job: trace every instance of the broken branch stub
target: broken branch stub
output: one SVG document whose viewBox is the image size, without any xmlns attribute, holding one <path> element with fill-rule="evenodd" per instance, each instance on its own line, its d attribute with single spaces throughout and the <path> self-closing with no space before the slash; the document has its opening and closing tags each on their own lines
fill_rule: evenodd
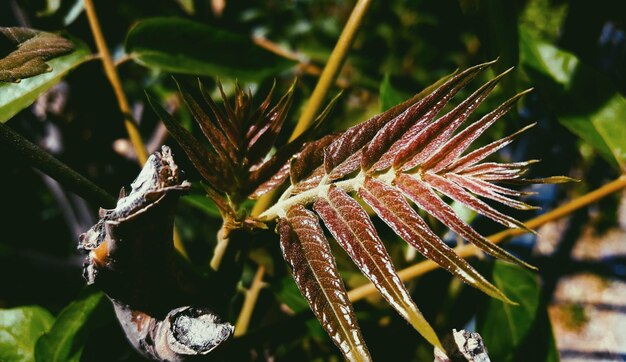
<svg viewBox="0 0 626 362">
<path fill-rule="evenodd" d="M 110 210 L 100 209 L 101 220 L 89 230 L 81 235 L 79 248 L 88 253 L 85 264 L 84 275 L 89 284 L 96 284 L 107 294 L 114 304 L 117 316 L 129 339 L 136 349 L 146 356 L 158 360 L 181 361 L 188 357 L 208 353 L 230 337 L 234 330 L 233 326 L 221 320 L 210 307 L 211 296 L 207 292 L 212 289 L 205 279 L 182 266 L 173 245 L 173 225 L 175 206 L 181 194 L 190 188 L 190 184 L 180 179 L 179 170 L 167 146 L 163 146 L 161 153 L 157 152 L 150 156 L 137 178 L 131 185 L 131 190 L 128 195 L 122 190 L 116 208 Z"/>
</svg>

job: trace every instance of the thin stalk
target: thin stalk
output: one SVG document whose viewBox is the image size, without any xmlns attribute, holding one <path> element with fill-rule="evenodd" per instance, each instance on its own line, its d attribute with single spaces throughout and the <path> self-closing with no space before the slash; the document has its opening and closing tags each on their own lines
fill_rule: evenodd
<svg viewBox="0 0 626 362">
<path fill-rule="evenodd" d="M 290 141 L 296 138 L 310 127 L 324 101 L 329 89 L 333 83 L 343 64 L 364 16 L 371 4 L 371 0 L 358 0 L 333 50 L 313 92 L 302 114 L 290 139 Z"/>
<path fill-rule="evenodd" d="M 626 174 L 611 182 L 595 190 L 577 198 L 551 211 L 532 219 L 528 220 L 524 225 L 530 229 L 538 227 L 547 223 L 565 216 L 578 209 L 597 201 L 602 198 L 607 196 L 626 187 Z M 426 260 L 399 271 L 398 274 L 401 280 L 406 282 L 438 268 L 437 264 L 430 260 Z M 373 284 L 369 283 L 353 289 L 348 294 L 351 301 L 355 302 L 378 292 Z M 487 238 L 494 243 L 500 243 L 510 237 L 527 233 L 527 231 L 520 229 L 508 229 L 492 235 Z M 473 256 L 480 252 L 478 248 L 471 244 L 466 244 L 454 249 L 458 255 L 464 258 L 468 258 Z"/>
<path fill-rule="evenodd" d="M 148 158 L 148 153 L 145 146 L 138 129 L 133 119 L 132 112 L 125 93 L 122 86 L 115 64 L 109 51 L 101 29 L 95 8 L 93 4 L 92 0 L 83 0 L 87 16 L 98 51 L 101 61 L 102 61 L 105 73 L 114 91 L 118 104 L 120 110 L 124 118 L 124 124 L 128 135 L 131 142 L 140 165 L 144 165 Z M 175 247 L 183 256 L 187 257 L 187 254 L 180 238 L 178 231 L 174 229 L 173 237 Z"/>
<path fill-rule="evenodd" d="M 124 122 L 127 132 L 135 150 L 139 163 L 144 164 L 147 160 L 148 156 L 147 152 L 136 125 L 133 120 L 132 113 L 118 74 L 102 32 L 95 8 L 93 4 L 92 0 L 83 0 L 87 16 L 104 69 L 106 75 L 114 91 L 118 104 L 120 110 L 124 117 Z"/>
<path fill-rule="evenodd" d="M 263 265 L 259 265 L 252 283 L 249 289 L 246 291 L 243 305 L 235 326 L 235 337 L 240 336 L 246 333 L 259 294 L 263 286 L 263 279 L 265 271 L 265 267 Z"/>
<path fill-rule="evenodd" d="M 86 200 L 95 204 L 111 208 L 115 206 L 116 199 L 105 191 L 83 176 L 16 132 L 6 124 L 0 123 L 0 139 L 2 144 L 6 144 L 31 165 L 57 181 L 68 189 Z"/>
</svg>

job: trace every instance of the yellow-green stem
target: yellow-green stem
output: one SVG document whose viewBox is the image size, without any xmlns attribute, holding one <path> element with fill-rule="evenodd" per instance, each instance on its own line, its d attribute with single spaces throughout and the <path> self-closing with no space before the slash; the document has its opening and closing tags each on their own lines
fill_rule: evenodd
<svg viewBox="0 0 626 362">
<path fill-rule="evenodd" d="M 538 227 L 547 223 L 565 216 L 578 209 L 583 207 L 626 187 L 626 175 L 622 175 L 621 177 L 595 190 L 577 198 L 549 212 L 527 221 L 525 225 L 530 229 Z M 437 264 L 431 260 L 423 261 L 399 271 L 398 274 L 401 280 L 406 282 L 438 268 Z M 355 302 L 378 292 L 373 284 L 369 283 L 353 289 L 348 293 L 351 301 Z M 494 243 L 499 243 L 510 237 L 526 233 L 524 229 L 508 229 L 492 235 L 487 238 Z M 462 258 L 468 258 L 475 255 L 481 251 L 472 244 L 466 244 L 454 249 Z"/>
<path fill-rule="evenodd" d="M 329 89 L 333 83 L 343 64 L 349 50 L 354 40 L 355 35 L 360 26 L 361 22 L 371 3 L 371 0 L 358 0 L 341 34 L 335 47 L 332 52 L 313 92 L 302 114 L 299 119 L 295 129 L 289 140 L 293 140 L 309 128 L 316 116 L 324 101 Z"/>
<path fill-rule="evenodd" d="M 246 333 L 259 294 L 263 286 L 263 279 L 265 271 L 265 267 L 263 265 L 259 265 L 252 283 L 250 287 L 246 292 L 243 306 L 237 320 L 235 327 L 235 336 L 240 336 Z"/>
</svg>

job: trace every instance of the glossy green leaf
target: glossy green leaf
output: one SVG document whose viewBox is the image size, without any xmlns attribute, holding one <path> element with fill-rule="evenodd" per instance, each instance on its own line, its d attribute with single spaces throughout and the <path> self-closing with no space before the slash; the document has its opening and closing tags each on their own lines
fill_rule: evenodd
<svg viewBox="0 0 626 362">
<path fill-rule="evenodd" d="M 40 336 L 49 330 L 54 322 L 54 317 L 47 310 L 37 306 L 27 306 L 9 309 L 0 309 L 0 361 L 7 362 L 28 362 L 34 360 L 34 351 L 35 345 Z"/>
<path fill-rule="evenodd" d="M 405 97 L 397 90 L 393 87 L 391 83 L 389 74 L 385 74 L 385 76 L 380 86 L 379 95 L 380 111 L 383 112 L 389 109 L 402 102 L 409 97 Z"/>
<path fill-rule="evenodd" d="M 216 218 L 221 218 L 220 212 L 214 201 L 205 195 L 193 194 L 184 196 L 181 200 L 182 202 L 202 211 L 209 216 Z"/>
<path fill-rule="evenodd" d="M 490 358 L 494 361 L 558 361 L 558 354 L 554 350 L 554 343 L 546 343 L 553 339 L 551 328 L 545 311 L 540 302 L 540 287 L 538 278 L 536 274 L 517 266 L 496 261 L 493 270 L 493 278 L 494 284 L 520 305 L 514 305 L 503 303 L 494 299 L 489 300 L 485 309 L 479 313 L 477 323 L 478 329 L 488 349 Z M 534 344 L 528 340 L 536 337 L 542 339 Z M 542 347 L 548 350 L 539 351 Z"/>
<path fill-rule="evenodd" d="M 560 122 L 571 131 L 596 149 L 599 154 L 613 166 L 626 170 L 626 100 L 617 91 L 608 79 L 578 59 L 575 55 L 534 38 L 526 32 L 521 32 L 521 61 L 529 76 L 554 110 Z"/>
<path fill-rule="evenodd" d="M 35 348 L 35 360 L 43 362 L 56 362 L 79 361 L 84 347 L 90 332 L 96 325 L 98 317 L 105 313 L 106 301 L 102 292 L 89 288 L 82 293 L 81 296 L 61 311 L 55 322 L 47 333 L 42 336 L 38 341 Z"/>
<path fill-rule="evenodd" d="M 52 59 L 47 62 L 52 71 L 29 78 L 25 79 L 18 83 L 0 83 L 0 122 L 5 122 L 21 110 L 27 107 L 35 101 L 38 96 L 57 83 L 70 71 L 91 58 L 91 54 L 89 48 L 83 43 L 75 39 L 71 39 L 74 44 L 75 49 L 72 53 Z"/>
<path fill-rule="evenodd" d="M 166 72 L 237 78 L 241 80 L 259 80 L 276 74 L 294 65 L 294 62 L 280 57 L 255 45 L 248 37 L 204 24 L 188 20 L 176 18 L 153 18 L 140 22 L 131 29 L 126 40 L 126 49 L 136 62 L 147 67 L 156 68 Z"/>
</svg>

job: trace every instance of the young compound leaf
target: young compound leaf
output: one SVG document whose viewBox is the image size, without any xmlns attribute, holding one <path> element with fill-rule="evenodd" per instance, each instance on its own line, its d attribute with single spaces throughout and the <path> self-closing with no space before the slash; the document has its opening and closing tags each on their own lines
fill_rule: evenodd
<svg viewBox="0 0 626 362">
<path fill-rule="evenodd" d="M 35 345 L 40 336 L 48 331 L 54 322 L 54 318 L 47 310 L 37 306 L 25 306 L 21 307 L 8 309 L 0 309 L 0 361 L 21 362 L 29 362 L 34 360 L 34 351 Z"/>
<path fill-rule="evenodd" d="M 314 209 L 320 216 L 331 233 L 360 269 L 375 285 L 386 300 L 425 338 L 435 346 L 441 346 L 439 339 L 432 328 L 424 318 L 413 301 L 394 269 L 391 259 L 386 250 L 365 210 L 352 198 L 344 191 L 332 185 L 325 198 L 318 199 L 314 205 Z"/>
<path fill-rule="evenodd" d="M 355 315 L 328 244 L 317 218 L 312 212 L 297 204 L 288 211 L 286 217 L 279 220 L 280 243 L 284 258 L 288 262 L 292 269 L 293 276 L 301 292 L 321 324 L 348 361 L 370 361 L 371 359 L 357 323 Z"/>
</svg>

